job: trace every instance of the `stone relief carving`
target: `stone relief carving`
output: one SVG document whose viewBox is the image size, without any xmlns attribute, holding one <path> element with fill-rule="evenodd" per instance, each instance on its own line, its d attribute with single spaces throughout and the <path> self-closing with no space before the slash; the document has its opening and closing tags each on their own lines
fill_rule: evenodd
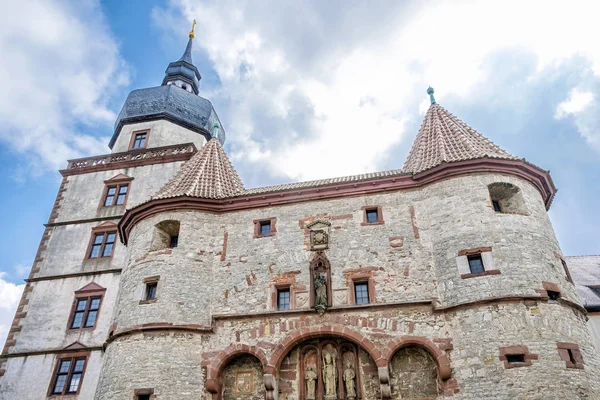
<svg viewBox="0 0 600 400">
<path fill-rule="evenodd" d="M 354 354 L 350 352 L 346 352 L 343 357 L 344 363 L 343 377 L 346 395 L 346 399 L 351 400 L 356 399 L 355 380 L 356 376 L 355 367 L 356 363 L 355 362 Z"/>
<path fill-rule="evenodd" d="M 336 305 L 344 305 L 348 304 L 348 291 L 345 287 L 341 289 L 334 289 L 333 300 L 334 300 L 333 304 Z"/>
<path fill-rule="evenodd" d="M 321 251 L 329 248 L 329 240 L 330 228 L 331 224 L 325 221 L 317 220 L 307 225 L 306 227 L 310 232 L 310 243 L 312 251 Z"/>
<path fill-rule="evenodd" d="M 315 370 L 315 365 L 309 365 L 306 370 L 304 377 L 306 381 L 306 400 L 314 400 L 316 393 L 316 384 L 318 376 Z"/>
<path fill-rule="evenodd" d="M 325 400 L 337 400 L 337 358 L 336 353 L 332 346 L 328 345 L 323 351 L 323 379 L 325 391 Z"/>
<path fill-rule="evenodd" d="M 308 291 L 297 291 L 296 294 L 296 303 L 295 301 L 296 308 L 301 309 L 310 307 L 309 306 L 309 295 Z"/>
</svg>

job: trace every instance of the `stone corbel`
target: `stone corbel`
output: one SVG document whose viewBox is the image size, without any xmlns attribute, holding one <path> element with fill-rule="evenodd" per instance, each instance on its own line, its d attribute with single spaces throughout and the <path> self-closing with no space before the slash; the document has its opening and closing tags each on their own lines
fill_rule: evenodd
<svg viewBox="0 0 600 400">
<path fill-rule="evenodd" d="M 383 367 L 378 367 L 378 373 L 380 381 L 380 385 L 381 397 L 382 400 L 386 400 L 391 399 L 391 391 L 389 375 L 389 370 L 387 366 Z"/>
<path fill-rule="evenodd" d="M 265 395 L 266 400 L 278 400 L 277 381 L 274 376 L 273 374 L 265 373 L 264 376 L 264 381 L 266 392 L 266 397 Z"/>
</svg>

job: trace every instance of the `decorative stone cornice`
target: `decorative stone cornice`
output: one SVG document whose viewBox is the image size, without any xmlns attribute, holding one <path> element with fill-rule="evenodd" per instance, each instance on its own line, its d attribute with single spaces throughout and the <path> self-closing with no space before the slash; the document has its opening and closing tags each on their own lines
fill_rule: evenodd
<svg viewBox="0 0 600 400">
<path fill-rule="evenodd" d="M 124 152 L 69 160 L 67 168 L 59 171 L 62 176 L 66 176 L 82 174 L 93 172 L 135 167 L 146 165 L 166 163 L 181 161 L 187 161 L 196 153 L 197 149 L 193 143 L 182 144 L 151 148 L 137 149 Z"/>
<path fill-rule="evenodd" d="M 122 242 L 126 245 L 132 228 L 140 221 L 154 214 L 175 210 L 196 210 L 214 213 L 223 213 L 263 207 L 269 207 L 311 201 L 357 196 L 417 188 L 453 177 L 486 173 L 497 173 L 515 176 L 527 180 L 537 188 L 541 195 L 547 210 L 557 190 L 548 171 L 543 170 L 538 167 L 523 160 L 507 160 L 491 158 L 483 158 L 443 164 L 415 175 L 403 174 L 389 176 L 385 175 L 359 181 L 343 181 L 324 185 L 290 188 L 286 190 L 274 191 L 255 189 L 248 190 L 251 194 L 242 191 L 238 196 L 219 199 L 209 199 L 186 196 L 181 196 L 162 199 L 154 199 L 126 211 L 119 224 L 119 232 Z"/>
</svg>

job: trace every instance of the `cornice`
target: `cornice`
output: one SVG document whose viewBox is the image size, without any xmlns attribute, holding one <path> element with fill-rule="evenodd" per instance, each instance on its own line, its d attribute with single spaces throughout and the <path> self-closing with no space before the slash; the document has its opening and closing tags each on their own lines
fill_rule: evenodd
<svg viewBox="0 0 600 400">
<path fill-rule="evenodd" d="M 130 150 L 130 151 L 69 160 L 67 168 L 59 171 L 63 177 L 93 172 L 129 168 L 155 164 L 167 163 L 179 161 L 187 161 L 196 153 L 197 149 L 193 143 L 185 143 L 176 145 L 148 148 Z"/>
<path fill-rule="evenodd" d="M 446 163 L 415 175 L 399 175 L 373 178 L 355 182 L 339 182 L 325 185 L 290 189 L 272 192 L 255 192 L 251 194 L 222 199 L 208 199 L 185 196 L 151 200 L 126 211 L 119 223 L 119 235 L 123 243 L 127 244 L 130 231 L 138 222 L 157 213 L 178 210 L 195 210 L 218 214 L 264 207 L 270 207 L 312 201 L 358 196 L 417 188 L 453 177 L 485 173 L 498 173 L 516 176 L 528 181 L 538 189 L 548 210 L 556 192 L 556 188 L 548 172 L 541 169 L 523 160 L 509 160 L 490 158 Z"/>
</svg>

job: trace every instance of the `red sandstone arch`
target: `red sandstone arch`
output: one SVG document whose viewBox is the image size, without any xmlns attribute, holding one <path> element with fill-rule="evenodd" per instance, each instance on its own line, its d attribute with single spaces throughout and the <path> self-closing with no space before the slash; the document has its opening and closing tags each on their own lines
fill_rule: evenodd
<svg viewBox="0 0 600 400">
<path fill-rule="evenodd" d="M 270 358 L 267 366 L 264 372 L 275 375 L 281 363 L 286 355 L 298 344 L 306 340 L 325 336 L 334 337 L 340 337 L 356 344 L 368 353 L 375 362 L 378 367 L 382 367 L 387 366 L 387 361 L 368 338 L 357 332 L 349 328 L 342 326 L 328 326 L 324 327 L 307 327 L 291 332 L 275 349 Z"/>
<path fill-rule="evenodd" d="M 395 339 L 388 344 L 388 348 L 383 358 L 386 360 L 386 366 L 391 360 L 395 353 L 402 348 L 412 345 L 422 348 L 430 353 L 436 361 L 441 379 L 446 380 L 451 377 L 451 372 L 450 363 L 447 355 L 432 342 L 425 337 L 415 336 L 402 336 Z"/>
<path fill-rule="evenodd" d="M 222 372 L 229 362 L 238 356 L 246 354 L 254 356 L 261 362 L 264 372 L 267 373 L 268 364 L 267 363 L 267 358 L 263 351 L 255 346 L 251 346 L 244 344 L 237 343 L 229 346 L 215 355 L 210 363 L 207 364 L 207 374 L 206 389 L 212 393 L 219 393 L 221 385 L 219 379 Z"/>
</svg>

